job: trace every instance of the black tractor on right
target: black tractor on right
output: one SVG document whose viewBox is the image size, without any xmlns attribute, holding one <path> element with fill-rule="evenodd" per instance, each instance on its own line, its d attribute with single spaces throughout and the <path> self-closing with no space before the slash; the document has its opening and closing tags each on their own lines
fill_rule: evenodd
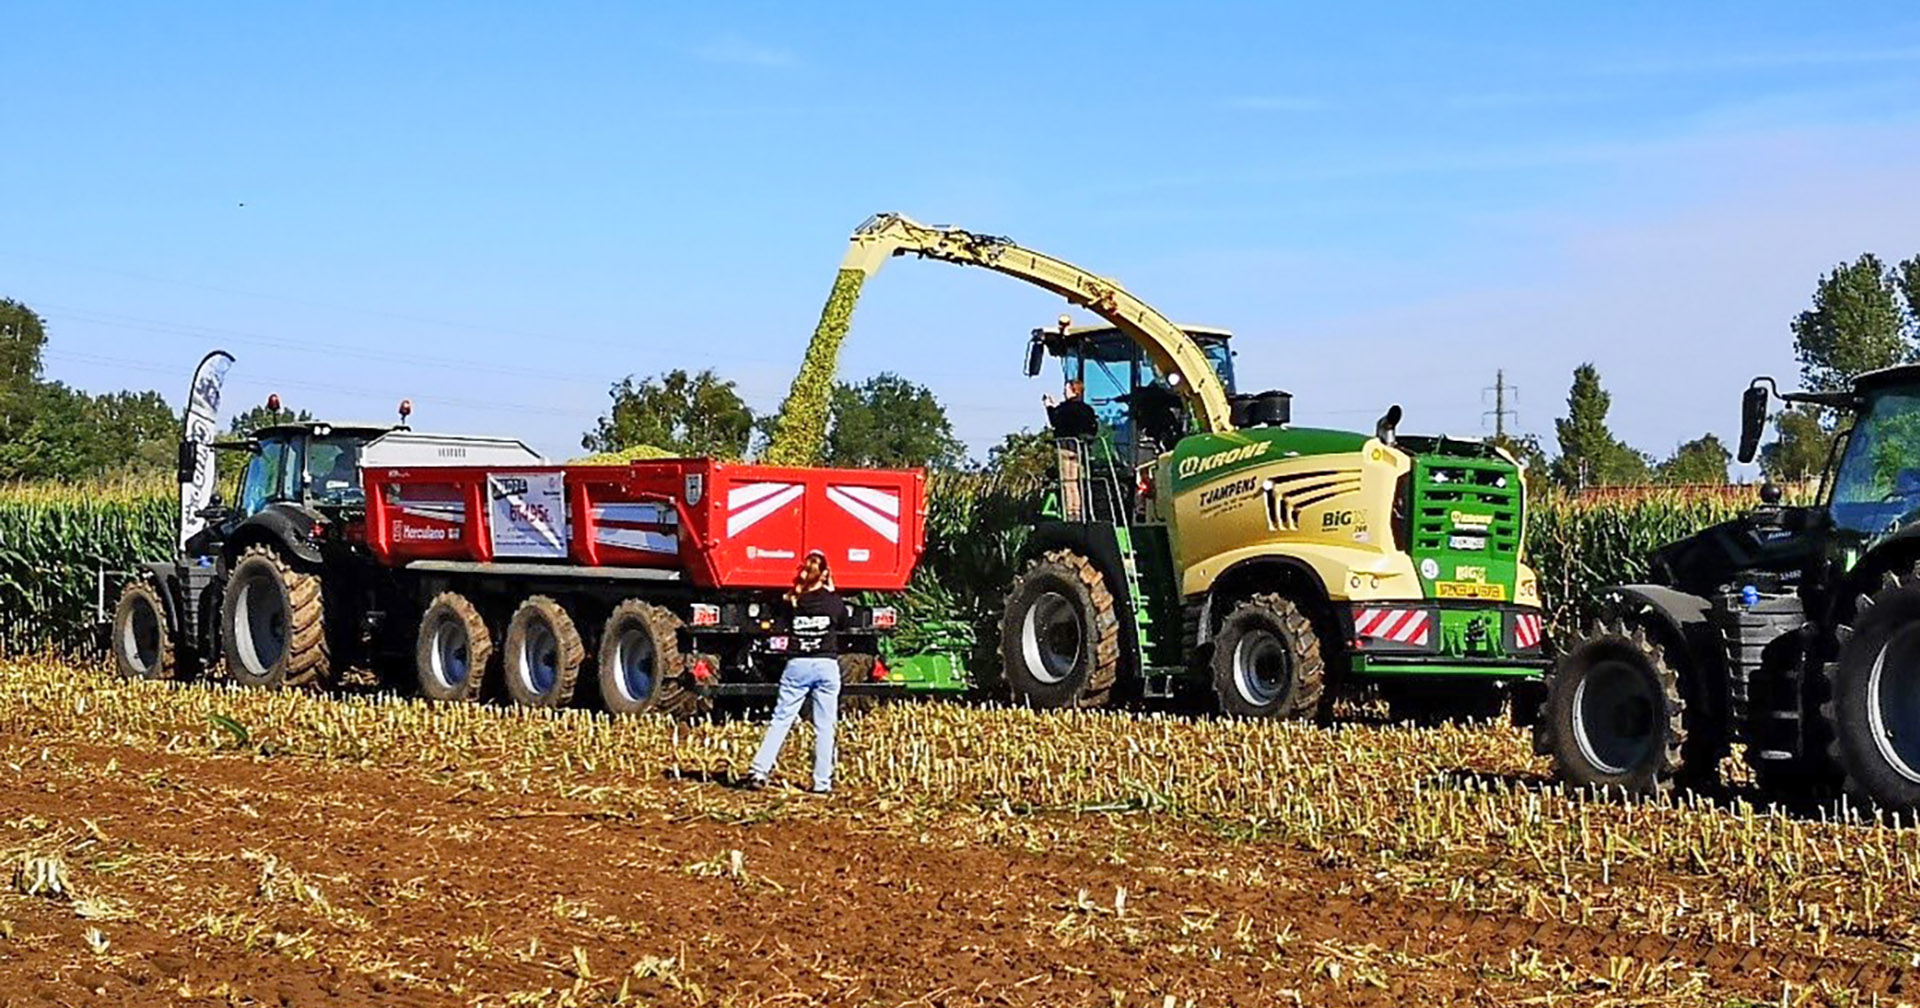
<svg viewBox="0 0 1920 1008">
<path fill-rule="evenodd" d="M 1765 487 L 1756 511 L 1656 550 L 1647 583 L 1615 586 L 1602 592 L 1600 619 L 1559 644 L 1560 657 L 1547 678 L 1533 745 L 1568 783 L 1638 793 L 1718 784 L 1718 766 L 1738 742 L 1762 789 L 1779 801 L 1806 802 L 1846 795 L 1858 803 L 1908 816 L 1920 811 L 1920 364 L 1863 373 L 1844 391 L 1779 393 L 1772 378 L 1756 378 L 1743 396 L 1740 459 L 1751 462 L 1773 398 L 1828 408 L 1843 418 L 1816 504 L 1784 506 L 1777 488 Z"/>
</svg>

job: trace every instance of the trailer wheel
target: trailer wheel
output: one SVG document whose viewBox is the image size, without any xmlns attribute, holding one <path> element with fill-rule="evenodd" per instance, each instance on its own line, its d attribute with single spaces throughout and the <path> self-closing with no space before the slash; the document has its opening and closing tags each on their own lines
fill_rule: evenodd
<svg viewBox="0 0 1920 1008">
<path fill-rule="evenodd" d="M 493 652 L 492 638 L 484 619 L 470 600 L 457 592 L 442 592 L 433 598 L 422 617 L 416 638 L 415 663 L 417 686 L 420 694 L 428 699 L 451 702 L 478 701 L 484 688 Z"/>
<path fill-rule="evenodd" d="M 1647 795 L 1668 790 L 1684 770 L 1685 708 L 1675 671 L 1667 662 L 1662 647 L 1650 641 L 1643 629 L 1616 622 L 1593 625 L 1585 636 L 1568 643 L 1562 656 L 1546 678 L 1546 699 L 1535 733 L 1535 750 L 1551 757 L 1560 779 L 1571 785 Z"/>
<path fill-rule="evenodd" d="M 1297 604 L 1279 594 L 1260 594 L 1239 604 L 1230 612 L 1213 638 L 1212 685 L 1222 714 L 1254 718 L 1299 718 L 1314 715 L 1324 691 L 1325 668 L 1318 635 Z"/>
<path fill-rule="evenodd" d="M 223 600 L 222 644 L 232 678 L 241 686 L 260 688 L 309 685 L 325 678 L 331 670 L 321 580 L 318 575 L 294 568 L 278 551 L 264 544 L 245 549 L 229 576 Z"/>
<path fill-rule="evenodd" d="M 1001 651 L 1004 678 L 1012 701 L 1042 708 L 1099 707 L 1108 704 L 1117 678 L 1120 654 L 1120 630 L 1113 597 L 1101 574 L 1088 558 L 1068 550 L 1056 550 L 1031 563 L 1018 577 L 1007 599 L 1001 622 Z"/>
<path fill-rule="evenodd" d="M 117 672 L 124 677 L 167 681 L 176 677 L 177 671 L 173 634 L 167 623 L 166 614 L 156 587 L 150 581 L 140 580 L 129 584 L 123 589 L 115 610 L 111 632 L 112 647 Z"/>
<path fill-rule="evenodd" d="M 837 658 L 843 691 L 839 697 L 838 710 L 841 715 L 867 713 L 880 705 L 880 698 L 872 695 L 856 695 L 845 692 L 844 686 L 874 682 L 872 675 L 877 660 L 875 655 L 868 653 L 843 653 Z"/>
<path fill-rule="evenodd" d="M 573 620 L 556 600 L 544 595 L 535 595 L 523 602 L 515 611 L 509 623 L 503 664 L 507 691 L 515 705 L 531 707 L 561 707 L 571 703 L 585 652 L 581 637 Z"/>
<path fill-rule="evenodd" d="M 1844 786 L 1849 796 L 1891 812 L 1910 813 L 1920 809 L 1920 569 L 1903 576 L 1888 574 L 1879 592 L 1859 598 L 1850 639 L 1826 670 L 1829 698 L 1821 707 L 1822 718 L 1832 731 L 1828 752 L 1844 774 Z"/>
<path fill-rule="evenodd" d="M 691 716 L 703 712 L 705 699 L 688 689 L 686 663 L 678 642 L 682 621 L 670 611 L 635 598 L 621 602 L 605 622 L 598 651 L 598 684 L 602 704 L 609 713 L 620 715 L 657 711 L 680 716 Z"/>
</svg>

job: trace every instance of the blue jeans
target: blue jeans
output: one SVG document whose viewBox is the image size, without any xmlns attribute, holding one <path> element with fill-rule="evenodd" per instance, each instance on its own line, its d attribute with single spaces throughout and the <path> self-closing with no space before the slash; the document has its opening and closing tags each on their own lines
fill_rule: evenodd
<svg viewBox="0 0 1920 1008">
<path fill-rule="evenodd" d="M 813 697 L 813 720 L 816 732 L 812 787 L 821 791 L 830 790 L 834 761 L 837 706 L 841 685 L 839 665 L 836 658 L 791 658 L 782 673 L 774 716 L 751 767 L 753 776 L 764 779 L 770 775 L 782 747 L 806 698 Z"/>
</svg>

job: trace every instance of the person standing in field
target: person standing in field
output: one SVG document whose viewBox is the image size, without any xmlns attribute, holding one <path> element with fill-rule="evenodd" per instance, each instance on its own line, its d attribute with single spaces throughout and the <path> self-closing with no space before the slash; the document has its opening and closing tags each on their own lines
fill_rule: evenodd
<svg viewBox="0 0 1920 1008">
<path fill-rule="evenodd" d="M 805 700 L 811 696 L 816 735 L 811 793 L 830 794 L 835 755 L 835 732 L 841 680 L 838 660 L 839 634 L 848 627 L 849 609 L 835 590 L 825 553 L 815 549 L 806 555 L 788 594 L 790 657 L 782 674 L 773 718 L 751 767 L 746 789 L 765 787 L 780 752 Z"/>
</svg>

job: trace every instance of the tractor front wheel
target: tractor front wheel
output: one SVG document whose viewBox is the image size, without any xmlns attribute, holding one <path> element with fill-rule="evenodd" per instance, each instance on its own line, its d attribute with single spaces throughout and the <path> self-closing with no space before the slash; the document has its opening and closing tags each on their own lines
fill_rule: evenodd
<svg viewBox="0 0 1920 1008">
<path fill-rule="evenodd" d="M 1296 603 L 1278 594 L 1260 594 L 1239 604 L 1229 613 L 1214 636 L 1211 669 L 1213 689 L 1222 714 L 1252 718 L 1300 718 L 1314 715 L 1324 692 L 1325 668 L 1319 637 Z"/>
<path fill-rule="evenodd" d="M 1097 567 L 1087 558 L 1069 550 L 1054 550 L 1031 563 L 1019 576 L 1008 596 L 1001 623 L 1001 653 L 1005 680 L 1012 701 L 1040 708 L 1101 707 L 1110 701 L 1120 667 L 1120 630 L 1114 599 Z"/>
<path fill-rule="evenodd" d="M 1586 636 L 1572 641 L 1545 681 L 1546 699 L 1535 732 L 1535 751 L 1551 757 L 1560 779 L 1571 785 L 1649 795 L 1669 789 L 1684 769 L 1684 705 L 1676 673 L 1667 662 L 1661 646 L 1651 642 L 1643 631 L 1617 623 L 1595 625 Z"/>
<path fill-rule="evenodd" d="M 114 613 L 111 634 L 116 669 L 122 677 L 161 680 L 175 679 L 178 669 L 173 638 L 158 591 L 152 581 L 140 580 L 127 585 L 122 592 Z"/>
</svg>

